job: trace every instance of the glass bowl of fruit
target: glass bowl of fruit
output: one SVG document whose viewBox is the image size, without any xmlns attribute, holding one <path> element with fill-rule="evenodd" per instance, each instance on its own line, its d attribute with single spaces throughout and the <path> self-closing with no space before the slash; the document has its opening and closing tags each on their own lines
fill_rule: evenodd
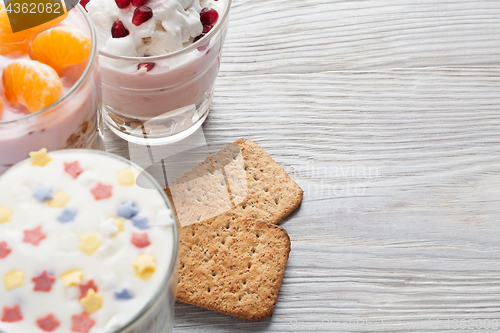
<svg viewBox="0 0 500 333">
<path fill-rule="evenodd" d="M 0 87 L 0 173 L 24 158 L 31 151 L 36 151 L 44 147 L 53 150 L 68 148 L 80 148 L 105 149 L 102 136 L 101 89 L 95 32 L 91 22 L 83 8 L 79 6 L 56 19 L 30 29 L 12 33 L 5 6 L 0 1 L 0 70 L 2 77 Z"/>
<path fill-rule="evenodd" d="M 124 139 L 139 144 L 166 144 L 185 138 L 199 128 L 206 118 L 211 107 L 214 84 L 219 72 L 221 53 L 228 26 L 231 0 L 91 0 L 86 3 L 86 9 L 93 21 L 97 32 L 102 80 L 104 121 L 113 132 Z"/>
</svg>

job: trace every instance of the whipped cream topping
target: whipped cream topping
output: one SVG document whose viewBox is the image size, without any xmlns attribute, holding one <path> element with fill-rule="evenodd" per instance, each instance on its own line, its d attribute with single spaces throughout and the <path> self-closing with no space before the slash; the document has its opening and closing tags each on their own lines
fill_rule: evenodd
<svg viewBox="0 0 500 333">
<path fill-rule="evenodd" d="M 132 22 L 133 13 L 136 8 L 131 4 L 123 9 L 118 8 L 115 0 L 92 0 L 85 6 L 95 25 L 97 32 L 99 50 L 112 54 L 126 56 L 152 56 L 161 55 L 177 51 L 192 43 L 194 39 L 202 33 L 203 27 L 200 21 L 200 12 L 202 8 L 207 7 L 216 9 L 220 16 L 223 8 L 223 1 L 203 0 L 150 0 L 145 4 L 153 10 L 153 17 L 136 27 Z M 112 24 L 120 20 L 129 32 L 128 36 L 120 38 L 113 38 L 111 32 Z"/>
</svg>

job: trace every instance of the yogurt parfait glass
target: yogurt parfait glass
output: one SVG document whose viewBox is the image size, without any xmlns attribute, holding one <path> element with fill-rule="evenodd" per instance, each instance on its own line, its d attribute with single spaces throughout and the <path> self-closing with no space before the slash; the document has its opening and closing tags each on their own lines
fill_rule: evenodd
<svg viewBox="0 0 500 333">
<path fill-rule="evenodd" d="M 103 114 L 106 125 L 118 136 L 133 143 L 155 145 L 172 143 L 185 138 L 196 131 L 207 117 L 211 107 L 215 81 L 219 71 L 222 49 L 227 32 L 231 0 L 224 0 L 223 11 L 219 15 L 217 23 L 210 31 L 190 45 L 180 50 L 168 54 L 146 57 L 131 57 L 115 55 L 99 50 L 100 58 L 103 95 Z"/>
<path fill-rule="evenodd" d="M 54 103 L 34 113 L 26 112 L 19 117 L 14 113 L 9 114 L 5 108 L 8 103 L 3 101 L 3 117 L 0 117 L 0 174 L 15 163 L 26 158 L 29 152 L 38 150 L 44 147 L 50 151 L 67 148 L 79 148 L 104 149 L 104 143 L 102 135 L 102 116 L 101 112 L 102 98 L 95 31 L 90 19 L 81 6 L 77 6 L 69 12 L 67 17 L 59 24 L 63 26 L 70 26 L 78 29 L 91 38 L 91 49 L 89 58 L 84 63 L 75 66 L 67 74 L 70 80 L 63 79 L 65 93 Z M 5 67 L 10 58 L 0 56 L 0 71 Z M 0 94 L 4 87 L 0 83 Z"/>
</svg>

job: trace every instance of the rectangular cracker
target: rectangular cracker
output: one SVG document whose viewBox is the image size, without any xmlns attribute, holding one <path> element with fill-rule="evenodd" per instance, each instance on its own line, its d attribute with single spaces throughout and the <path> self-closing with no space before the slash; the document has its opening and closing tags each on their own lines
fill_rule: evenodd
<svg viewBox="0 0 500 333">
<path fill-rule="evenodd" d="M 220 214 L 232 209 L 231 201 L 222 171 L 213 169 L 212 157 L 208 157 L 205 161 L 196 166 L 170 184 L 166 187 L 166 192 L 174 205 L 180 226 L 183 226 L 199 222 Z"/>
<path fill-rule="evenodd" d="M 180 251 L 179 280 L 177 294 L 177 301 L 190 304 L 232 316 L 254 321 L 258 321 L 272 315 L 284 273 L 290 250 L 290 239 L 285 230 L 279 226 L 255 219 L 242 216 L 233 212 L 228 212 L 202 222 L 182 227 L 180 233 Z"/>
<path fill-rule="evenodd" d="M 213 155 L 204 162 L 184 174 L 167 187 L 166 191 L 174 204 L 179 221 L 181 226 L 189 225 L 228 211 L 233 211 L 245 216 L 263 220 L 270 223 L 277 223 L 282 220 L 300 205 L 303 195 L 303 191 L 273 159 L 259 146 L 253 142 L 245 139 L 239 139 Z"/>
<path fill-rule="evenodd" d="M 292 180 L 282 167 L 274 161 L 270 155 L 262 148 L 254 142 L 244 139 L 239 139 L 229 146 L 237 145 L 243 158 L 246 175 L 248 191 L 246 196 L 242 201 L 234 202 L 235 208 L 232 210 L 245 216 L 260 219 L 270 223 L 277 223 L 281 221 L 299 206 L 302 201 L 303 196 L 303 192 L 296 182 Z M 214 167 L 217 171 L 220 167 L 215 161 L 220 160 L 219 155 L 227 155 L 224 149 L 213 155 Z M 235 187 L 228 174 L 231 193 L 235 193 Z M 241 187 L 236 187 L 236 193 L 242 193 Z"/>
</svg>

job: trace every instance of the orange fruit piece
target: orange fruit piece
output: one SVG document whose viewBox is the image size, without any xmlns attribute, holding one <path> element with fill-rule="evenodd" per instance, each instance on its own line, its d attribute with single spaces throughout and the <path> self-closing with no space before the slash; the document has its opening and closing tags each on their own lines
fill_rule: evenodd
<svg viewBox="0 0 500 333">
<path fill-rule="evenodd" d="M 15 105 L 23 105 L 32 113 L 40 110 L 50 105 L 58 100 L 63 95 L 63 87 L 61 79 L 53 68 L 34 60 L 21 59 L 12 62 L 3 70 L 2 77 L 3 84 L 7 101 Z"/>
<path fill-rule="evenodd" d="M 0 3 L 0 55 L 15 57 L 17 57 L 28 54 L 30 44 L 37 34 L 59 23 L 66 18 L 67 12 L 63 15 L 51 21 L 35 27 L 15 33 L 12 32 L 6 9 L 3 3 Z"/>
<path fill-rule="evenodd" d="M 0 100 L 0 121 L 1 119 L 1 118 L 3 110 L 3 103 L 1 99 Z"/>
<path fill-rule="evenodd" d="M 66 26 L 58 26 L 42 32 L 36 36 L 32 43 L 30 51 L 30 57 L 35 60 L 39 61 L 52 67 L 59 73 L 66 68 L 70 66 L 82 63 L 89 57 L 91 50 L 91 39 L 78 29 Z"/>
</svg>

